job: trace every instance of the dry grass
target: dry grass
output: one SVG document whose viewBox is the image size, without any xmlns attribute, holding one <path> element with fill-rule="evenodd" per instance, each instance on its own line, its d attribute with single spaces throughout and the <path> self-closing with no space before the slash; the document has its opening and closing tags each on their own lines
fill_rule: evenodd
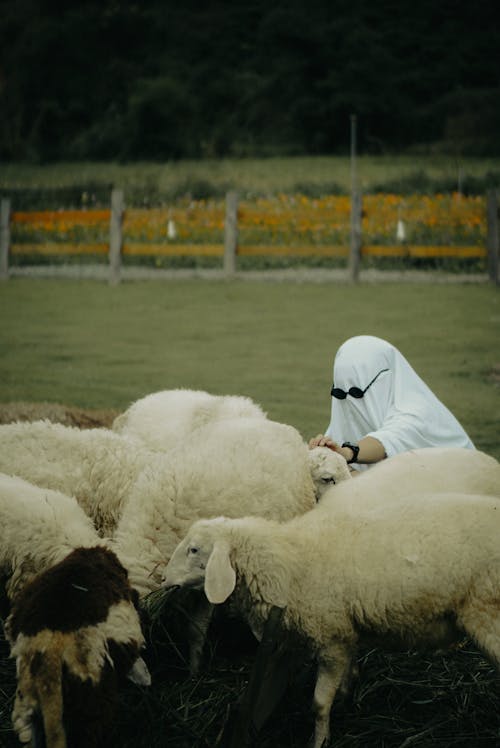
<svg viewBox="0 0 500 748">
<path fill-rule="evenodd" d="M 0 424 L 11 423 L 15 421 L 30 422 L 43 419 L 69 426 L 85 428 L 111 427 L 114 419 L 120 411 L 109 409 L 86 409 L 55 403 L 45 402 L 33 403 L 21 401 L 7 403 L 0 403 Z"/>
<path fill-rule="evenodd" d="M 314 682 L 314 668 L 302 646 L 289 643 L 289 679 L 283 696 L 260 732 L 250 731 L 246 742 L 240 737 L 234 742 L 235 729 L 241 717 L 240 710 L 257 651 L 255 640 L 244 625 L 230 617 L 222 608 L 218 609 L 212 625 L 204 666 L 198 678 L 188 678 L 186 662 L 186 607 L 155 594 L 149 602 L 149 621 L 146 625 L 148 644 L 146 656 L 153 678 L 153 685 L 147 690 L 128 685 L 123 694 L 119 718 L 106 748 L 242 748 L 246 745 L 262 748 L 304 748 L 312 731 L 313 719 L 310 707 Z M 388 653 L 375 649 L 360 651 L 359 676 L 349 697 L 335 704 L 332 719 L 332 744 L 339 748 L 449 748 L 497 748 L 500 743 L 500 720 L 498 714 L 500 684 L 496 669 L 466 640 L 450 652 L 428 653 L 410 652 Z M 0 745 L 4 748 L 14 748 L 18 745 L 8 723 L 14 688 L 14 666 L 6 659 L 7 649 L 0 641 Z"/>
</svg>

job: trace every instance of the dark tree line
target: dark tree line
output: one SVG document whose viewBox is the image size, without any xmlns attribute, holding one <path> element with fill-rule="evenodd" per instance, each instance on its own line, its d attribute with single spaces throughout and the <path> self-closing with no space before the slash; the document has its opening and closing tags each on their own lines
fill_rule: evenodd
<svg viewBox="0 0 500 748">
<path fill-rule="evenodd" d="M 358 114 L 360 147 L 366 152 L 385 152 L 433 142 L 458 153 L 500 154 L 500 53 L 496 0 L 459 1 L 453 0 L 272 0 L 209 0 L 85 0 L 0 0 L 0 158 L 44 160 L 78 158 L 160 159 L 208 156 L 346 152 L 349 141 L 349 115 Z"/>
</svg>

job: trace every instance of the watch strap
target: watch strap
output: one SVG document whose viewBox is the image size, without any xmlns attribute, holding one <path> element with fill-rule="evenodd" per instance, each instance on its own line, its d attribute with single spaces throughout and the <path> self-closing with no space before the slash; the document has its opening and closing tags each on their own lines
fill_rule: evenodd
<svg viewBox="0 0 500 748">
<path fill-rule="evenodd" d="M 357 463 L 359 451 L 359 445 L 348 442 L 344 442 L 342 445 L 342 448 L 347 447 L 351 449 L 353 453 L 353 457 L 349 460 L 347 460 L 347 464 Z"/>
</svg>

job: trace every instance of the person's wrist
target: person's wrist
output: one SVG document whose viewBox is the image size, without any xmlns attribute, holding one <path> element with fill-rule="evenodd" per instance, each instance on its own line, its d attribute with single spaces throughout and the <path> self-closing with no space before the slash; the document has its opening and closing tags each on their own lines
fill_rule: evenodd
<svg viewBox="0 0 500 748">
<path fill-rule="evenodd" d="M 337 450 L 346 461 L 349 464 L 352 459 L 353 459 L 354 455 L 354 450 L 353 450 L 349 447 L 341 447 L 337 449 Z"/>
<path fill-rule="evenodd" d="M 344 450 L 343 455 L 349 465 L 358 461 L 359 447 L 358 445 L 352 444 L 348 442 L 344 442 L 342 445 L 342 450 Z"/>
</svg>

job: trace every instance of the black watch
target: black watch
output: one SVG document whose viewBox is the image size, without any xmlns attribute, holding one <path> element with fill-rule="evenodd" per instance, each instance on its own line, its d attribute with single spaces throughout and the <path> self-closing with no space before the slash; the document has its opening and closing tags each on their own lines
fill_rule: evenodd
<svg viewBox="0 0 500 748">
<path fill-rule="evenodd" d="M 342 444 L 342 448 L 347 447 L 351 449 L 353 453 L 352 459 L 348 460 L 347 459 L 347 464 L 349 464 L 356 463 L 358 459 L 359 447 L 357 444 L 354 444 L 349 442 L 345 442 Z"/>
</svg>

